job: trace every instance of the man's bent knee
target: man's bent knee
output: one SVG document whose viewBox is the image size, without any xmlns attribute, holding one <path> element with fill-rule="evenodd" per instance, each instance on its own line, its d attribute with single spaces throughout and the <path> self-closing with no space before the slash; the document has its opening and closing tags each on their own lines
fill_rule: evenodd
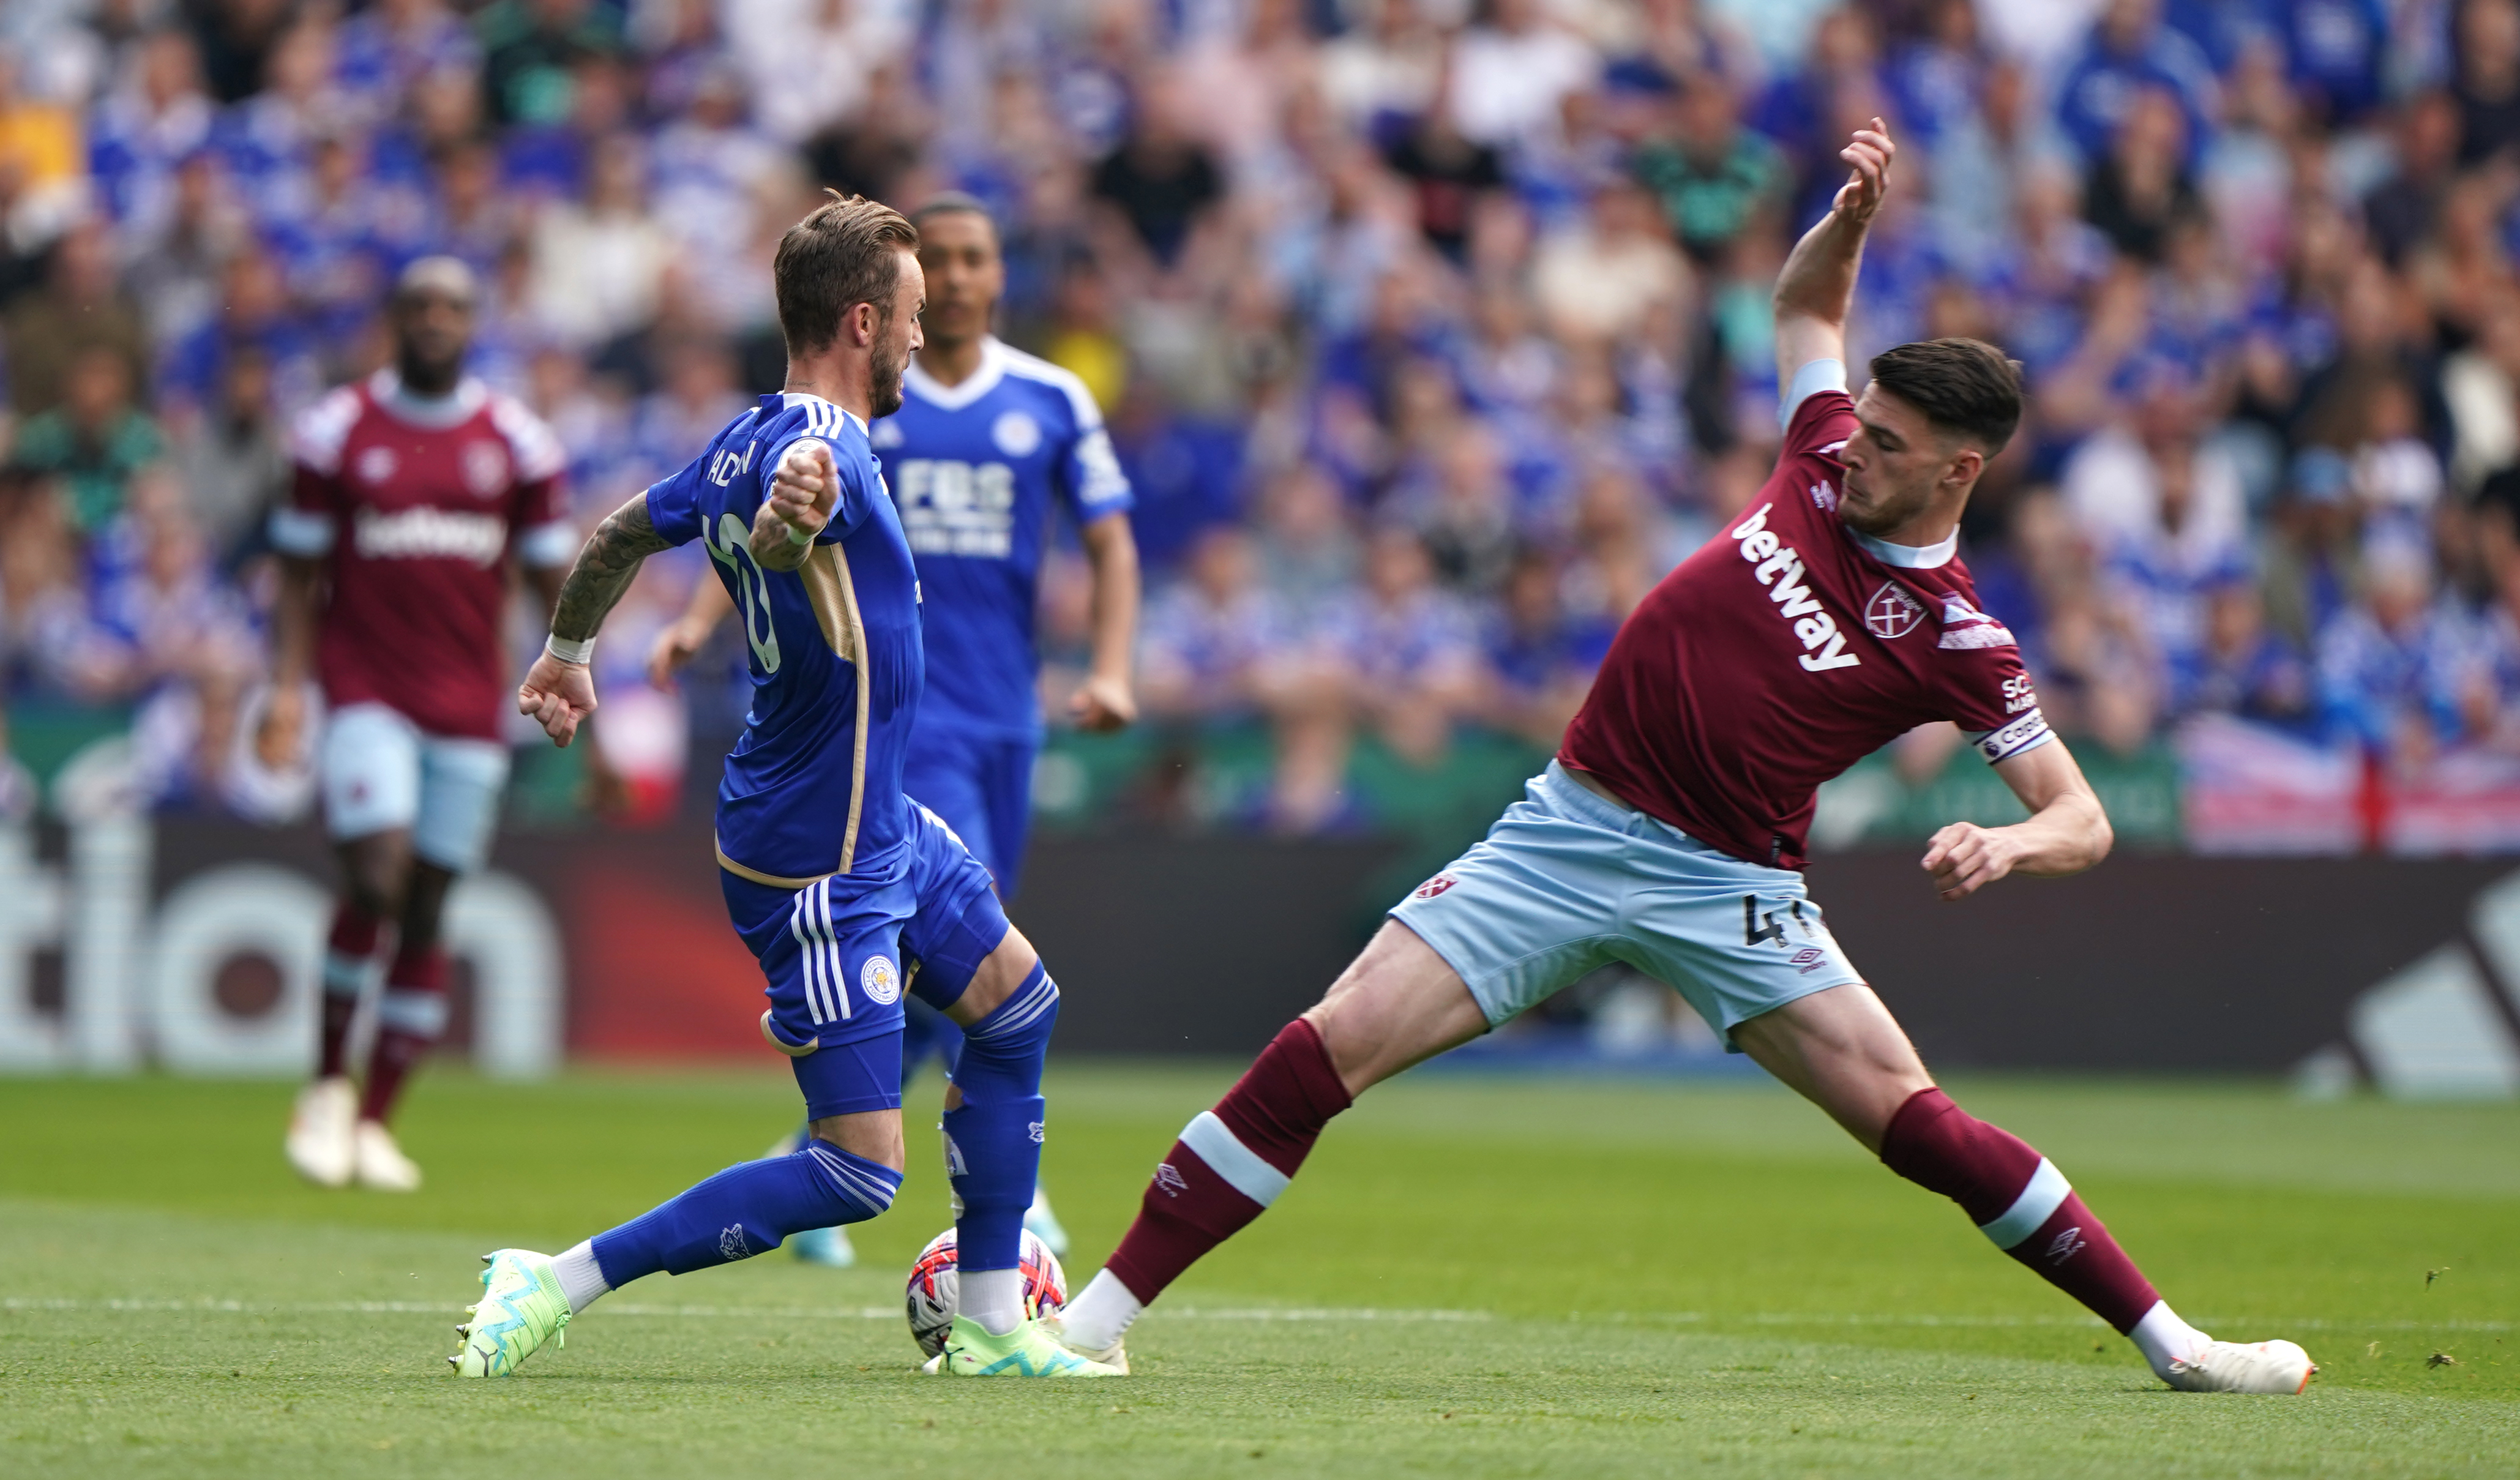
<svg viewBox="0 0 2520 1480">
<path fill-rule="evenodd" d="M 808 1128 L 810 1135 L 863 1159 L 878 1163 L 899 1174 L 906 1169 L 906 1152 L 898 1109 L 856 1112 L 812 1120 Z"/>
<path fill-rule="evenodd" d="M 1460 976 L 1443 958 L 1407 926 L 1389 920 L 1338 979 L 1321 1002 L 1302 1015 L 1321 1037 L 1351 1098 L 1422 1060 L 1488 1031 L 1485 1015 Z"/>
<path fill-rule="evenodd" d="M 1020 931 L 1010 924 L 1003 939 L 983 962 L 965 990 L 944 1012 L 959 1025 L 969 1027 L 995 1009 L 1025 982 L 1040 959 L 1037 951 Z"/>
</svg>

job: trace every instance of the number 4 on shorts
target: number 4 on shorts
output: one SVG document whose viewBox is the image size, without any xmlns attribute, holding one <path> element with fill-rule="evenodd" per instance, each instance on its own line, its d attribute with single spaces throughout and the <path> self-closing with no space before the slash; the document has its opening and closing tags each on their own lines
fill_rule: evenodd
<svg viewBox="0 0 2520 1480">
<path fill-rule="evenodd" d="M 1785 928 L 1777 919 L 1776 912 L 1768 912 L 1762 920 L 1756 896 L 1745 894 L 1742 898 L 1744 920 L 1745 945 L 1755 946 L 1764 941 L 1774 941 L 1782 946 L 1786 940 Z"/>
</svg>

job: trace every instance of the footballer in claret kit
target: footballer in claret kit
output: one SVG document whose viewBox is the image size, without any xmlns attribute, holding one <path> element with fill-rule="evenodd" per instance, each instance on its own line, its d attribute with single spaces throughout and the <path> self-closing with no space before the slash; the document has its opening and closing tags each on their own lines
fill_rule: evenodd
<svg viewBox="0 0 2520 1480">
<path fill-rule="evenodd" d="M 1503 1023 L 1606 963 L 1620 961 L 1678 989 L 1725 1041 L 1818 1105 L 1899 1175 L 1952 1198 L 1994 1244 L 2130 1337 L 2159 1378 L 2178 1390 L 2298 1394 L 2317 1368 L 2295 1343 L 2218 1341 L 2181 1320 L 2049 1160 L 1951 1100 L 1830 932 L 1800 873 L 1818 785 L 1918 724 L 1954 721 L 2032 814 L 2008 828 L 1957 823 L 1935 833 L 1921 862 L 1941 899 L 1956 902 L 2010 875 L 2068 875 L 2099 863 L 2113 840 L 2103 808 L 2042 713 L 2012 634 L 1980 607 L 1956 534 L 1972 486 L 2012 434 L 2024 408 L 2019 366 L 1970 338 L 1904 344 L 1875 357 L 1861 400 L 1847 393 L 1845 331 L 1868 226 L 1887 191 L 1894 145 L 1878 118 L 1840 153 L 1852 175 L 1784 265 L 1774 297 L 1784 444 L 1775 471 L 1742 512 L 1659 585 L 1626 621 L 1553 760 L 1479 843 L 1391 910 L 1384 926 L 1318 1005 L 1285 1027 L 1228 1095 L 1181 1132 L 1109 1263 L 1053 1323 L 1075 1353 L 1124 1368 L 1123 1332 L 1192 1263 L 1257 1218 L 1287 1188 L 1324 1127 L 1367 1088 Z"/>
<path fill-rule="evenodd" d="M 549 607 L 579 543 L 560 487 L 564 455 L 555 435 L 521 404 L 464 374 L 479 288 L 462 260 L 438 255 L 414 261 L 399 278 L 390 306 L 395 364 L 328 395 L 305 413 L 292 432 L 293 491 L 269 527 L 284 572 L 273 615 L 275 687 L 255 739 L 264 763 L 285 768 L 305 741 L 307 677 L 318 680 L 326 706 L 317 763 L 325 825 L 338 851 L 343 878 L 323 963 L 319 1071 L 297 1098 L 284 1143 L 289 1161 L 314 1184 L 414 1191 L 422 1176 L 386 1127 L 403 1086 L 448 1021 L 447 964 L 439 928 L 450 884 L 485 859 L 510 763 L 501 720 L 512 672 L 502 624 L 516 562 Z M 391 946 L 364 1083 L 354 1088 L 347 1063 L 352 1023 L 390 931 Z"/>
<path fill-rule="evenodd" d="M 1022 1224 L 1035 1189 L 1047 1117 L 1040 1077 L 1060 996 L 1030 943 L 1008 923 L 986 869 L 938 818 L 903 793 L 903 768 L 924 683 L 919 582 L 908 538 L 869 444 L 869 424 L 899 408 L 903 372 L 920 345 L 924 292 L 916 227 L 888 206 L 837 195 L 787 231 L 774 257 L 775 293 L 788 359 L 785 387 L 737 416 L 691 464 L 609 514 L 579 554 L 559 594 L 549 639 L 516 702 L 563 746 L 597 706 L 589 663 L 599 627 L 651 554 L 699 540 L 742 625 L 751 696 L 743 733 L 726 761 L 716 808 L 715 858 L 728 914 L 766 980 L 760 1034 L 790 1060 L 808 1129 L 797 1149 L 735 1165 L 623 1225 L 552 1255 L 513 1247 L 492 1252 L 452 1367 L 461 1376 L 505 1376 L 608 1291 L 657 1272 L 687 1273 L 759 1255 L 797 1233 L 875 1218 L 891 1206 L 906 1166 L 901 1120 L 903 997 L 913 992 L 962 1028 L 966 1041 L 942 1120 L 957 1215 L 958 1294 L 927 1370 L 960 1375 L 1106 1376 L 1116 1369 L 1071 1355 L 1051 1336 Z"/>
</svg>

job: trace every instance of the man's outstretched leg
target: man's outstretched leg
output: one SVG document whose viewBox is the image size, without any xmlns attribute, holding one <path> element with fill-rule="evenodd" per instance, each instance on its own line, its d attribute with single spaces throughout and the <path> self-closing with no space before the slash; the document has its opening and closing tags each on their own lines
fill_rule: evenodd
<svg viewBox="0 0 2520 1480">
<path fill-rule="evenodd" d="M 655 1273 L 685 1274 L 767 1252 L 792 1233 L 864 1221 L 886 1211 L 899 1188 L 904 1164 L 898 1108 L 817 1118 L 810 1138 L 798 1152 L 734 1165 L 628 1223 L 550 1256 L 516 1248 L 485 1255 L 484 1293 L 468 1323 L 457 1327 L 465 1348 L 449 1361 L 460 1376 L 505 1376 L 536 1349 L 560 1335 L 573 1317 L 613 1288 Z M 875 1064 L 888 1065 L 897 1099 L 898 1037 L 890 1036 L 818 1051 L 855 1061 L 871 1084 L 885 1078 Z"/>
<path fill-rule="evenodd" d="M 1487 1018 L 1457 973 L 1409 927 L 1388 921 L 1319 1005 L 1283 1028 L 1216 1107 L 1192 1119 L 1157 1169 L 1133 1225 L 1108 1262 L 1060 1317 L 1062 1336 L 1073 1349 L 1102 1361 L 1123 1363 L 1122 1335 L 1141 1312 L 1197 1259 L 1255 1220 L 1288 1187 L 1328 1121 L 1348 1107 L 1364 1089 L 1488 1029 Z"/>
<path fill-rule="evenodd" d="M 1818 1104 L 1900 1176 L 1954 1199 L 1993 1243 L 2135 1341 L 2157 1375 L 2179 1389 L 2295 1393 L 2317 1369 L 2300 1348 L 2287 1340 L 2243 1344 L 2214 1340 L 2180 1320 L 2053 1164 L 2013 1135 L 1965 1113 L 1934 1083 L 1895 1020 L 1868 986 L 1850 984 L 1818 992 L 1732 1026 L 1733 1037 L 1760 1065 Z"/>
<path fill-rule="evenodd" d="M 358 1167 L 359 1092 L 348 1071 L 349 1041 L 360 1004 L 376 968 L 384 923 L 401 913 L 412 865 L 408 826 L 382 829 L 340 841 L 337 846 L 342 880 L 323 961 L 318 1066 L 315 1078 L 297 1096 L 285 1143 L 287 1157 L 301 1176 L 320 1186 L 338 1188 L 350 1184 Z"/>
</svg>

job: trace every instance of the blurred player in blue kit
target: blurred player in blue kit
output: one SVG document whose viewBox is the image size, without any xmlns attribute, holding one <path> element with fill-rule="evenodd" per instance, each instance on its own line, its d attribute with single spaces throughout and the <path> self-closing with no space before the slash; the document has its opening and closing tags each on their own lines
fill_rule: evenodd
<svg viewBox="0 0 2520 1480">
<path fill-rule="evenodd" d="M 905 375 L 901 410 L 874 424 L 870 434 L 918 567 L 928 677 L 905 763 L 904 789 L 948 826 L 990 871 L 1002 900 L 1013 897 L 1027 845 L 1033 765 L 1044 732 L 1034 627 L 1054 501 L 1075 521 L 1093 579 L 1091 670 L 1068 702 L 1070 720 L 1089 732 L 1120 729 L 1136 719 L 1130 665 L 1140 601 L 1138 560 L 1128 515 L 1134 500 L 1093 398 L 1077 376 L 1000 341 L 989 331 L 1006 281 L 997 229 L 978 200 L 949 193 L 914 211 L 928 296 L 922 348 Z M 733 609 L 718 584 L 701 582 L 683 617 L 660 634 L 651 655 L 651 678 L 663 687 Z M 953 1020 L 912 1002 L 905 1026 L 903 1079 L 912 1078 L 932 1053 L 954 1074 L 963 1039 Z M 798 1257 L 843 1268 L 855 1260 L 844 1233 L 835 1229 L 788 1240 Z M 1025 1224 L 1060 1254 L 1067 1238 L 1038 1189 Z"/>
<path fill-rule="evenodd" d="M 767 979 L 762 1036 L 788 1057 L 805 1102 L 806 1136 L 798 1149 L 732 1166 L 641 1216 L 552 1256 L 517 1248 L 492 1252 L 453 1368 L 464 1376 L 505 1376 L 608 1291 L 659 1271 L 682 1274 L 749 1257 L 798 1233 L 876 1217 L 891 1206 L 906 1163 L 900 1114 L 903 999 L 914 993 L 967 1033 L 942 1120 L 961 1261 L 959 1314 L 930 1370 L 967 1375 L 1115 1375 L 1116 1369 L 1066 1354 L 1024 1306 L 1019 1252 L 1047 1122 L 1039 1081 L 1059 996 L 1029 942 L 1007 922 L 987 871 L 934 815 L 906 797 L 901 784 L 924 679 L 919 578 L 906 532 L 867 442 L 870 422 L 895 410 L 925 304 L 916 227 L 888 206 L 836 197 L 786 233 L 774 266 L 779 312 L 788 353 L 786 386 L 733 420 L 698 460 L 616 509 L 586 543 L 556 600 L 550 641 L 518 691 L 518 705 L 564 746 L 597 704 L 589 664 L 598 628 L 650 555 L 698 539 L 741 612 L 752 700 L 718 792 L 715 852 L 730 918 Z"/>
</svg>

